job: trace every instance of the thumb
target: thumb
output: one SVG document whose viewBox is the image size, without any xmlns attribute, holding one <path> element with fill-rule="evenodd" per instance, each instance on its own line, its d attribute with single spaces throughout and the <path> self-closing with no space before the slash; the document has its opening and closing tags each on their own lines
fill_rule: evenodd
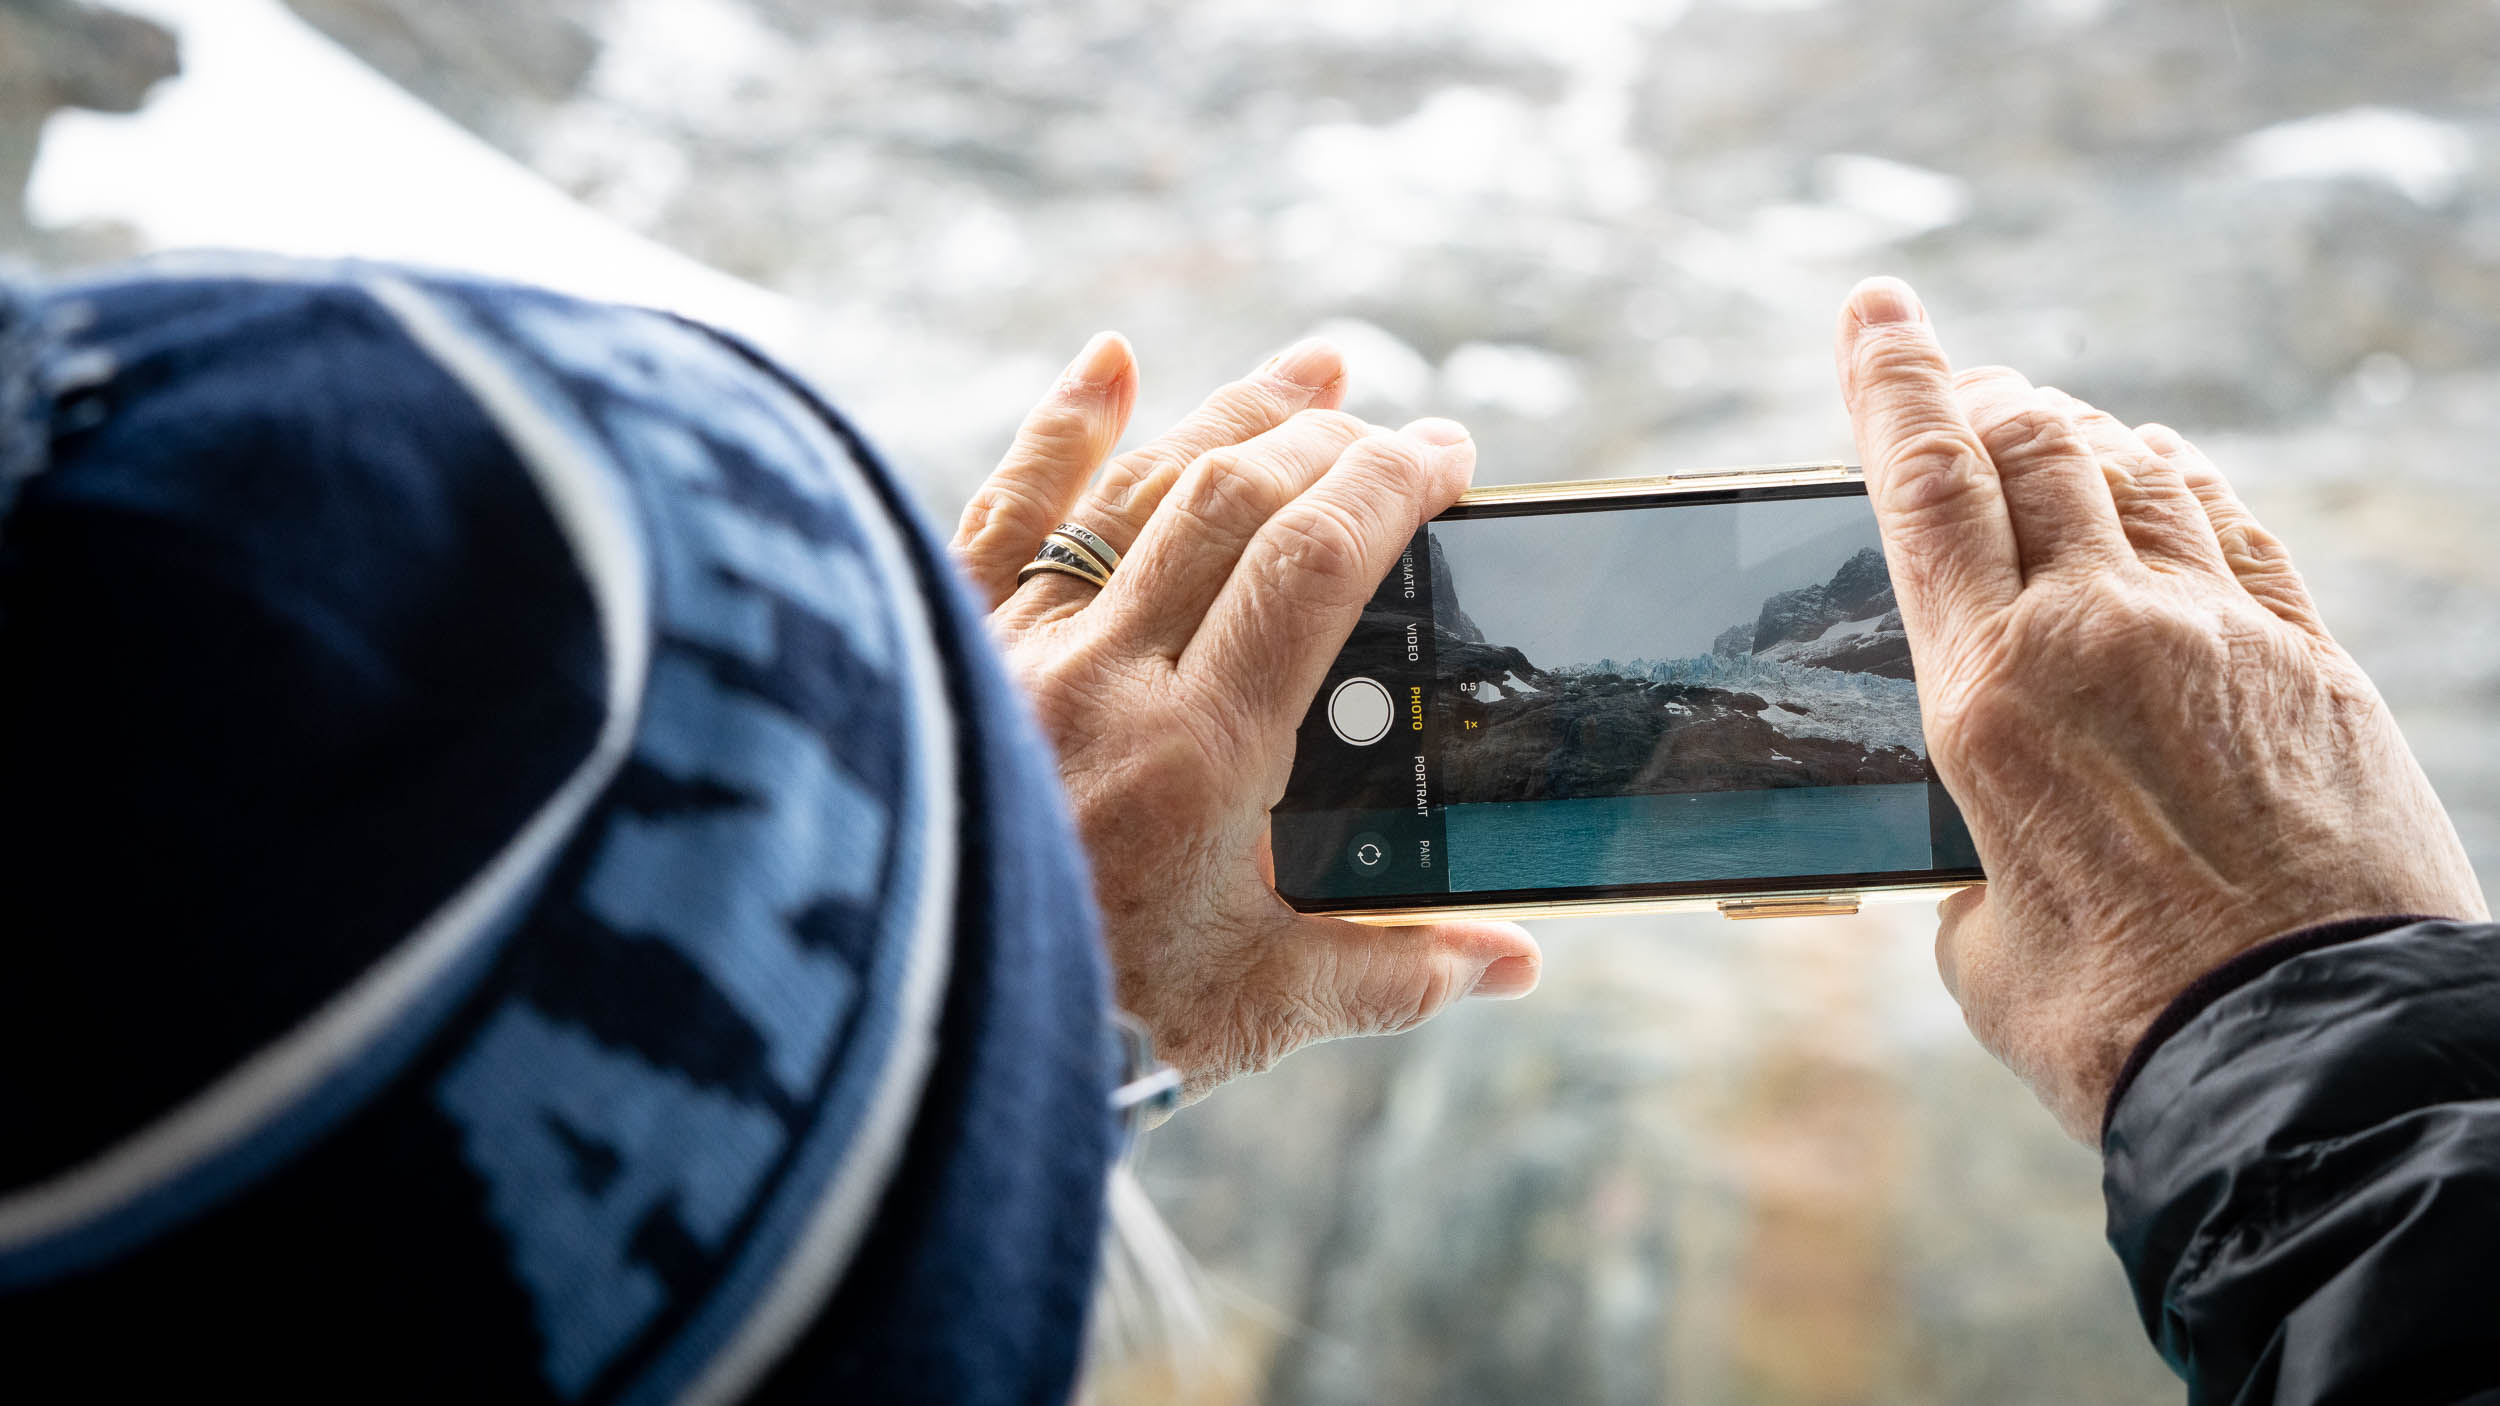
<svg viewBox="0 0 2500 1406">
<path fill-rule="evenodd" d="M 1522 997 L 1536 986 L 1542 958 L 1537 945 L 1524 929 L 1506 923 L 1458 922 L 1395 928 L 1370 927 L 1328 918 L 1294 915 L 1262 936 L 1259 958 L 1223 1002 L 1224 1013 L 1214 1020 L 1153 1020 L 1158 1048 L 1184 1074 L 1186 1099 L 1194 1101 L 1234 1076 L 1261 1071 L 1305 1046 L 1338 1038 L 1396 1033 L 1413 1028 L 1470 994 L 1500 999 Z"/>
<path fill-rule="evenodd" d="M 1935 955 L 1940 978 L 1948 994 L 1959 1004 L 1964 1004 L 1966 965 L 1977 955 L 1984 955 L 1993 945 L 1993 915 L 1987 903 L 1988 891 L 1984 886 L 1973 886 L 1956 891 L 1940 902 L 1938 909 L 1939 925 L 1935 943 Z"/>
<path fill-rule="evenodd" d="M 1532 992 L 1541 976 L 1542 956 L 1537 942 L 1516 923 L 1453 922 L 1388 929 L 1314 918 L 1304 968 L 1313 989 L 1301 993 L 1316 1009 L 1333 1013 L 1338 1027 L 1331 1035 L 1387 1034 L 1411 1029 L 1463 998 L 1516 999 Z"/>
</svg>

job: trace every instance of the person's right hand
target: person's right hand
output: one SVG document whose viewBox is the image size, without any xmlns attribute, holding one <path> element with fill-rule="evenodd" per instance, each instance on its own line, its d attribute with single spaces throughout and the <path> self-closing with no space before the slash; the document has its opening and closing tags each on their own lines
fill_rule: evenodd
<svg viewBox="0 0 2500 1406">
<path fill-rule="evenodd" d="M 1974 835 L 1989 884 L 1946 901 L 1937 962 L 1977 1038 L 2027 1080 L 2072 1136 L 2095 1144 L 2116 1075 L 2157 1014 L 2199 976 L 2273 935 L 2343 917 L 2409 914 L 2482 919 L 2488 910 L 2455 832 L 2372 683 L 2329 635 L 2287 555 L 2195 447 L 2162 426 L 2135 428 L 2001 367 L 1954 374 L 1915 295 L 1897 280 L 1870 280 L 1853 292 L 1840 323 L 1840 374 L 1913 652 L 1930 756 Z"/>
</svg>

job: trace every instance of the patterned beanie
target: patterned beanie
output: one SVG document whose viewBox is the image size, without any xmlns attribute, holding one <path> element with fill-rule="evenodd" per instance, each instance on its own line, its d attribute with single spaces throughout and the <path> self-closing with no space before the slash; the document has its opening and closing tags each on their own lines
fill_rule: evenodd
<svg viewBox="0 0 2500 1406">
<path fill-rule="evenodd" d="M 219 1382 L 264 1400 L 1062 1402 L 1075 1371 L 1113 1143 L 1106 989 L 1086 880 L 1050 762 L 933 543 L 851 427 L 770 363 L 723 336 L 663 315 L 388 269 L 235 258 L 162 264 L 41 293 L 0 293 L 0 796 L 10 817 L 0 909 L 0 1360 L 73 1399 L 177 1399 Z"/>
</svg>

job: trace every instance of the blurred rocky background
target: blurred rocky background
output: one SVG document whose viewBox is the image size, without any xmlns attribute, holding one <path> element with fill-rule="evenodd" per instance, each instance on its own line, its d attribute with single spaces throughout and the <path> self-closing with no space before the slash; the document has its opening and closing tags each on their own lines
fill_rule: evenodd
<svg viewBox="0 0 2500 1406">
<path fill-rule="evenodd" d="M 176 40 L 168 28 L 122 11 L 68 0 L 0 0 L 0 249 L 23 256 L 41 254 L 74 259 L 72 252 L 52 246 L 26 218 L 22 195 L 33 170 L 44 129 L 53 114 L 68 108 L 128 114 L 138 108 L 155 85 L 179 71 Z"/>
<path fill-rule="evenodd" d="M 2198 436 L 2297 553 L 2331 622 L 2388 693 L 2487 878 L 2500 878 L 2500 160 L 2500 4 L 2467 0 L 1257 0 L 294 0 L 288 13 L 614 224 L 783 296 L 800 315 L 792 349 L 904 464 L 933 514 L 949 518 L 1030 399 L 1095 328 L 1126 330 L 1146 364 L 1145 428 L 1300 333 L 1332 331 L 1355 360 L 1359 412 L 1459 414 L 1479 433 L 1486 481 L 1592 476 L 1848 454 L 1826 350 L 1836 298 L 1867 271 L 1911 276 L 1963 361 L 2005 361 L 2135 420 L 2162 419 Z M 1548 924 L 1548 984 L 1527 1003 L 1464 1009 L 1409 1038 L 1325 1047 L 1220 1093 L 1155 1136 L 1146 1177 L 1210 1276 L 1219 1344 L 1183 1378 L 1144 1362 L 1106 1374 L 1111 1399 L 1270 1402 L 2136 1403 L 2175 1400 L 2101 1243 L 2095 1164 L 1968 1042 L 1932 974 L 1924 909 L 1848 921 L 1741 924 L 1683 916 Z M 107 198 L 19 210 L 30 155 L 108 122 L 63 109 L 127 109 L 225 25 L 276 20 L 275 0 L 126 0 L 164 30 L 63 0 L 0 0 L 0 247 L 58 267 L 157 242 Z M 36 194 L 96 173 L 35 168 Z"/>
</svg>

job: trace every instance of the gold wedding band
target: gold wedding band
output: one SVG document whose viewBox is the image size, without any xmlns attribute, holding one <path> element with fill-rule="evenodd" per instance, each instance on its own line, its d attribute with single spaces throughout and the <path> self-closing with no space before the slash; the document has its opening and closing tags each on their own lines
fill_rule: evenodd
<svg viewBox="0 0 2500 1406">
<path fill-rule="evenodd" d="M 1018 571 L 1017 581 L 1019 585 L 1038 575 L 1052 573 L 1067 575 L 1084 581 L 1098 589 L 1107 583 L 1107 578 L 1052 560 L 1037 560 L 1027 564 Z"/>
<path fill-rule="evenodd" d="M 1121 553 L 1092 530 L 1074 522 L 1062 522 L 1052 530 L 1049 536 L 1061 539 L 1092 555 L 1107 573 L 1117 568 L 1121 560 Z"/>
<path fill-rule="evenodd" d="M 1086 581 L 1098 589 L 1108 584 L 1110 572 L 1100 561 L 1089 553 L 1054 540 L 1044 540 L 1034 558 L 1019 570 L 1017 580 L 1019 585 L 1037 574 L 1049 572 L 1073 576 Z"/>
</svg>

